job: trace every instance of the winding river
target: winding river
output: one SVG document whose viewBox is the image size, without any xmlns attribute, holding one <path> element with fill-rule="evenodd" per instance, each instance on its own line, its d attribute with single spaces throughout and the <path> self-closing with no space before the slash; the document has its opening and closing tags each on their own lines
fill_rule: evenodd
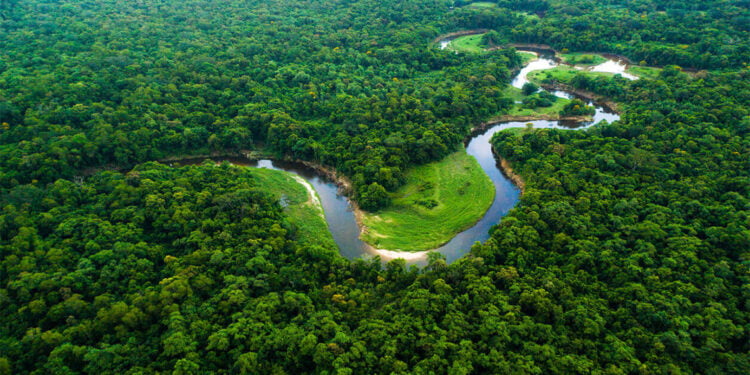
<svg viewBox="0 0 750 375">
<path fill-rule="evenodd" d="M 585 123 L 569 123 L 542 120 L 515 122 L 500 122 L 488 125 L 484 131 L 470 139 L 466 144 L 466 152 L 477 159 L 481 167 L 493 182 L 495 189 L 495 197 L 491 206 L 481 219 L 472 227 L 458 234 L 446 244 L 434 250 L 444 255 L 448 263 L 455 261 L 467 253 L 474 243 L 487 241 L 491 227 L 499 222 L 504 215 L 517 204 L 520 196 L 520 189 L 512 183 L 510 179 L 503 174 L 492 151 L 490 140 L 495 133 L 504 129 L 516 127 L 526 127 L 529 122 L 536 128 L 584 129 L 603 120 L 611 122 L 620 118 L 616 113 L 588 101 L 596 110 L 593 121 Z M 319 196 L 329 229 L 343 256 L 350 259 L 375 256 L 380 256 L 383 261 L 399 258 L 404 258 L 409 264 L 426 265 L 428 251 L 414 252 L 399 252 L 376 249 L 359 239 L 361 229 L 358 225 L 351 205 L 347 198 L 339 193 L 339 189 L 335 182 L 300 164 L 265 159 L 255 161 L 239 158 L 224 158 L 234 164 L 252 167 L 267 168 L 286 171 L 301 176 L 313 187 Z M 530 71 L 553 68 L 558 65 L 552 55 L 537 54 L 538 58 L 522 69 L 512 82 L 513 87 L 521 88 L 527 81 L 527 75 Z M 553 91 L 554 95 L 565 98 L 571 98 L 575 95 L 562 91 Z M 443 49 L 448 44 L 440 42 Z M 614 62 L 613 66 L 620 64 Z"/>
</svg>

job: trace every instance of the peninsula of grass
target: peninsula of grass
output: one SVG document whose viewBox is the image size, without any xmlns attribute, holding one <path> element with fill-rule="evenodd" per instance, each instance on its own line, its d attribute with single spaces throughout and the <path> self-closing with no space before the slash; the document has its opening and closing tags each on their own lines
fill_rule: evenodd
<svg viewBox="0 0 750 375">
<path fill-rule="evenodd" d="M 663 69 L 661 68 L 641 66 L 635 65 L 630 65 L 626 70 L 626 72 L 637 76 L 642 78 L 653 79 L 658 78 L 659 74 Z"/>
<path fill-rule="evenodd" d="M 565 53 L 563 54 L 559 54 L 564 63 L 573 65 L 588 66 L 592 66 L 602 64 L 608 60 L 602 56 L 596 54 L 576 53 Z"/>
<path fill-rule="evenodd" d="M 458 52 L 479 53 L 483 52 L 485 48 L 481 43 L 483 34 L 475 34 L 473 35 L 469 35 L 458 37 L 450 41 L 447 48 Z"/>
<path fill-rule="evenodd" d="M 440 161 L 412 168 L 406 172 L 407 183 L 391 195 L 392 201 L 390 206 L 377 212 L 364 214 L 362 220 L 367 229 L 361 239 L 380 249 L 404 251 L 417 251 L 434 249 L 447 242 L 457 234 L 475 224 L 484 214 L 493 202 L 495 192 L 493 184 L 474 157 L 461 150 L 450 155 Z"/>
<path fill-rule="evenodd" d="M 296 228 L 296 237 L 301 243 L 318 245 L 330 250 L 337 250 L 337 247 L 327 225 L 322 207 L 316 194 L 313 200 L 308 190 L 301 182 L 299 177 L 289 172 L 259 168 L 248 168 L 251 174 L 256 178 L 258 190 L 265 192 L 279 200 L 282 205 L 290 223 Z"/>
<path fill-rule="evenodd" d="M 609 77 L 613 77 L 615 74 L 604 72 L 594 72 L 583 70 L 579 70 L 572 67 L 564 66 L 559 66 L 549 69 L 534 71 L 530 72 L 527 76 L 529 80 L 538 84 L 547 81 L 554 81 L 566 83 L 570 82 L 577 74 L 582 74 L 587 75 L 593 78 L 600 76 Z"/>
<path fill-rule="evenodd" d="M 532 61 L 536 60 L 538 57 L 535 53 L 526 51 L 518 51 L 516 52 L 520 57 L 524 66 L 526 65 Z"/>
</svg>

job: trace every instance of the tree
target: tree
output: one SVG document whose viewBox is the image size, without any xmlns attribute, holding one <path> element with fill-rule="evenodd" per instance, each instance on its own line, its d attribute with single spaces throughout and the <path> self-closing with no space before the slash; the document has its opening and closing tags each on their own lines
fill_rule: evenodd
<svg viewBox="0 0 750 375">
<path fill-rule="evenodd" d="M 568 104 L 566 104 L 560 112 L 560 116 L 574 116 L 593 115 L 595 112 L 595 108 L 586 104 L 585 102 L 581 100 L 576 98 L 571 100 Z"/>
<path fill-rule="evenodd" d="M 522 91 L 523 95 L 530 95 L 538 91 L 539 90 L 539 86 L 532 82 L 526 82 L 522 87 Z"/>
<path fill-rule="evenodd" d="M 494 30 L 490 30 L 490 31 L 482 35 L 481 41 L 480 43 L 487 48 L 491 48 L 502 44 L 501 36 L 498 32 Z"/>
<path fill-rule="evenodd" d="M 364 193 L 360 196 L 359 201 L 362 208 L 366 210 L 373 211 L 382 208 L 386 206 L 390 203 L 390 197 L 388 193 L 385 188 L 381 185 L 373 181 L 366 189 Z"/>
</svg>

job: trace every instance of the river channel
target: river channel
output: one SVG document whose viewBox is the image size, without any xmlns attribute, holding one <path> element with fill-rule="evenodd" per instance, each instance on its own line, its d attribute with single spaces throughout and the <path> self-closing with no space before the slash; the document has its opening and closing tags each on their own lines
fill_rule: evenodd
<svg viewBox="0 0 750 375">
<path fill-rule="evenodd" d="M 490 229 L 517 204 L 520 196 L 520 189 L 512 183 L 510 179 L 503 174 L 492 151 L 490 140 L 495 133 L 504 129 L 516 127 L 527 127 L 530 122 L 536 128 L 584 129 L 604 120 L 611 122 L 620 118 L 617 114 L 592 102 L 587 101 L 597 109 L 592 121 L 583 123 L 569 123 L 543 120 L 515 122 L 500 122 L 487 126 L 483 132 L 472 137 L 466 144 L 467 153 L 476 158 L 484 172 L 489 176 L 495 186 L 495 197 L 491 206 L 481 219 L 472 227 L 458 234 L 446 244 L 434 250 L 444 255 L 448 264 L 467 254 L 474 243 L 487 241 Z M 399 258 L 405 259 L 408 264 L 426 265 L 428 251 L 414 252 L 399 252 L 380 249 L 376 249 L 359 239 L 361 229 L 358 225 L 351 205 L 348 199 L 339 193 L 339 189 L 335 182 L 300 164 L 265 159 L 255 161 L 239 158 L 224 158 L 235 164 L 251 167 L 266 168 L 286 171 L 300 176 L 310 183 L 318 194 L 325 213 L 325 217 L 329 228 L 342 256 L 351 259 L 376 256 L 380 256 L 383 261 Z M 532 71 L 554 68 L 558 64 L 552 55 L 537 54 L 537 59 L 531 62 L 519 72 L 512 82 L 513 87 L 521 88 L 527 81 L 527 74 Z M 562 91 L 552 91 L 555 96 L 566 98 L 574 98 L 573 94 Z M 612 61 L 609 66 L 618 66 L 618 62 Z M 448 44 L 440 42 L 442 48 Z"/>
</svg>

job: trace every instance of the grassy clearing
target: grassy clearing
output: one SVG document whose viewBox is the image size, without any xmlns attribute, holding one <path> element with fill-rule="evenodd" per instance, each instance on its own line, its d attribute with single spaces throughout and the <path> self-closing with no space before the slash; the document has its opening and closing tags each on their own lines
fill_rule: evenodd
<svg viewBox="0 0 750 375">
<path fill-rule="evenodd" d="M 363 223 L 369 229 L 362 239 L 376 247 L 389 250 L 416 251 L 433 249 L 450 240 L 453 236 L 477 222 L 491 205 L 494 198 L 494 186 L 475 159 L 462 150 L 448 156 L 441 161 L 412 168 L 407 173 L 407 183 L 391 195 L 393 200 L 389 207 L 374 213 L 365 213 Z"/>
<path fill-rule="evenodd" d="M 249 168 L 251 172 L 258 182 L 257 186 L 260 190 L 270 194 L 280 200 L 285 206 L 284 210 L 290 221 L 297 229 L 297 237 L 302 243 L 315 244 L 333 250 L 338 249 L 329 230 L 321 207 L 311 201 L 308 191 L 303 185 L 296 180 L 291 173 L 276 170 Z"/>
<path fill-rule="evenodd" d="M 602 64 L 608 60 L 602 56 L 595 54 L 573 53 L 566 53 L 560 55 L 563 61 L 568 64 L 586 66 L 592 66 Z"/>
<path fill-rule="evenodd" d="M 497 4 L 492 2 L 474 2 L 470 4 L 469 3 L 468 7 L 475 8 L 493 8 L 497 7 Z"/>
<path fill-rule="evenodd" d="M 540 19 L 538 15 L 533 13 L 519 12 L 512 12 L 516 15 L 524 18 L 528 21 L 538 20 Z"/>
<path fill-rule="evenodd" d="M 481 46 L 481 41 L 483 34 L 476 34 L 472 35 L 462 36 L 452 40 L 448 45 L 449 49 L 460 52 L 479 53 L 483 52 L 485 50 L 484 46 Z"/>
<path fill-rule="evenodd" d="M 662 70 L 661 68 L 630 65 L 626 70 L 626 72 L 640 77 L 650 79 L 654 79 L 658 78 L 659 74 Z"/>
<path fill-rule="evenodd" d="M 521 51 L 517 52 L 517 53 L 521 58 L 523 65 L 525 65 L 532 61 L 538 59 L 537 55 L 531 52 Z"/>
</svg>

